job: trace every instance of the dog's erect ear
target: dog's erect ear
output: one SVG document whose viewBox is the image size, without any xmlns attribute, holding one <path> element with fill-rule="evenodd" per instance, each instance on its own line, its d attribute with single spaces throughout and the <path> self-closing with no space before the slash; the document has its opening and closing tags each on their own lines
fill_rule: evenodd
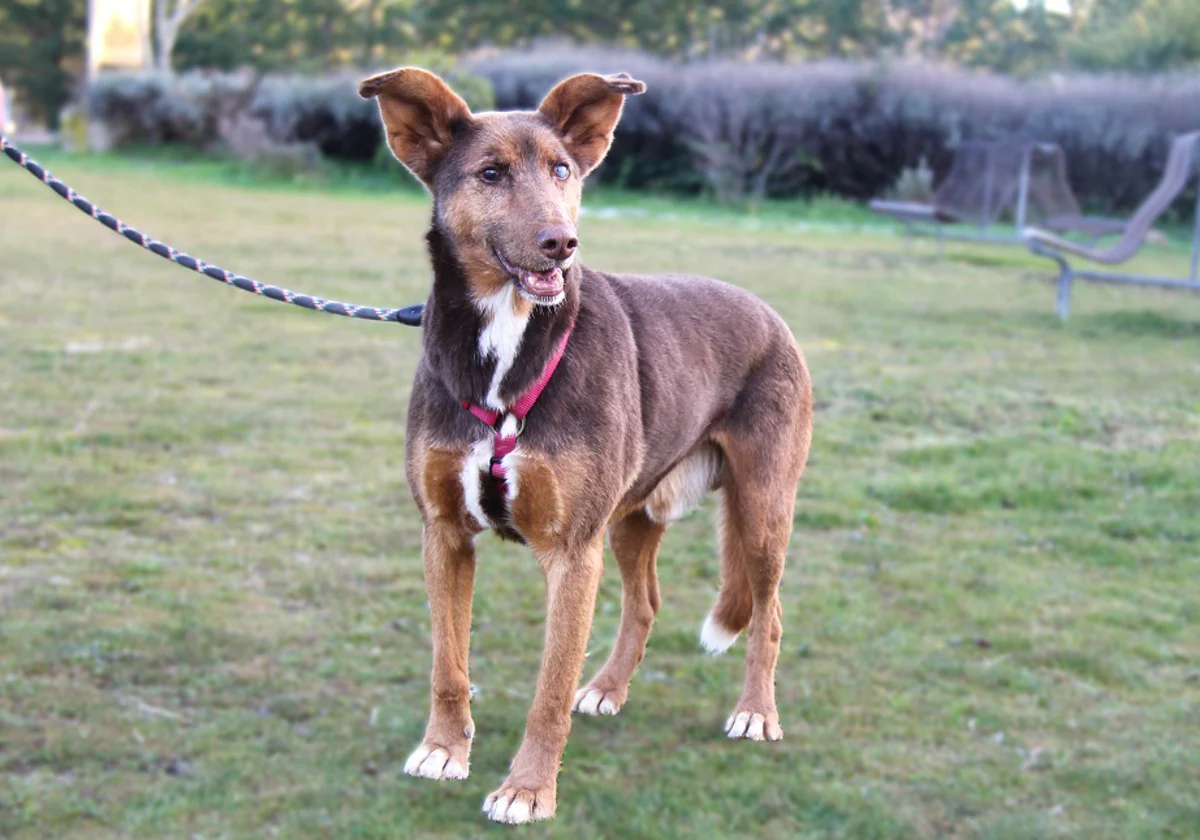
<svg viewBox="0 0 1200 840">
<path fill-rule="evenodd" d="M 407 67 L 376 75 L 361 82 L 358 93 L 364 98 L 377 98 L 388 144 L 396 158 L 413 172 L 425 184 L 431 188 L 437 166 L 451 146 L 455 130 L 472 118 L 468 105 L 436 75 L 418 68 Z"/>
<path fill-rule="evenodd" d="M 600 163 L 611 144 L 615 127 L 620 117 L 626 95 L 641 94 L 645 89 L 645 84 L 621 73 L 613 75 L 581 74 L 573 76 L 560 83 L 545 97 L 539 108 L 540 113 L 547 117 L 561 136 L 568 150 L 582 169 L 581 175 L 586 175 Z"/>
</svg>

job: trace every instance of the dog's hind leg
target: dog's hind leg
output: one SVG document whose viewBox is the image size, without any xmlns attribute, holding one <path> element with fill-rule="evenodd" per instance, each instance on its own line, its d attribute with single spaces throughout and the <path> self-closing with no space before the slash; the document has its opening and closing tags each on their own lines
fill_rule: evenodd
<svg viewBox="0 0 1200 840">
<path fill-rule="evenodd" d="M 643 510 L 639 510 L 612 525 L 609 538 L 620 569 L 622 584 L 622 609 L 618 634 L 609 658 L 597 674 L 574 696 L 573 711 L 585 714 L 616 714 L 626 702 L 631 677 L 642 658 L 660 602 L 656 565 L 657 555 L 666 526 L 650 519 Z"/>
<path fill-rule="evenodd" d="M 726 603 L 738 603 L 737 610 L 744 610 L 743 599 L 750 602 L 749 628 L 747 640 L 745 679 L 742 694 L 725 727 L 728 737 L 758 740 L 779 740 L 782 736 L 775 699 L 774 680 L 782 633 L 782 614 L 779 590 L 790 529 L 793 503 L 790 492 L 785 500 L 764 499 L 755 489 L 748 493 L 734 485 L 725 489 L 724 533 L 725 557 L 733 558 L 742 570 L 742 578 L 726 580 L 714 614 Z M 741 621 L 746 612 L 737 612 Z M 714 620 L 712 613 L 706 627 Z"/>
<path fill-rule="evenodd" d="M 811 439 L 811 386 L 797 351 L 792 355 L 782 353 L 748 384 L 715 439 L 724 452 L 726 468 L 722 477 L 723 589 L 705 627 L 712 648 L 732 642 L 732 634 L 748 621 L 745 679 L 742 694 L 725 728 L 729 737 L 756 740 L 779 740 L 783 736 L 775 700 L 775 674 L 782 634 L 782 610 L 779 592 L 792 527 L 797 483 L 804 468 Z M 745 613 L 748 598 L 751 612 Z"/>
<path fill-rule="evenodd" d="M 753 606 L 750 584 L 747 571 L 748 562 L 743 539 L 736 523 L 730 523 L 731 513 L 726 495 L 722 491 L 719 495 L 718 527 L 721 550 L 721 586 L 715 604 L 704 621 L 700 637 L 702 648 L 714 655 L 721 654 L 733 645 L 741 631 L 750 623 Z"/>
</svg>

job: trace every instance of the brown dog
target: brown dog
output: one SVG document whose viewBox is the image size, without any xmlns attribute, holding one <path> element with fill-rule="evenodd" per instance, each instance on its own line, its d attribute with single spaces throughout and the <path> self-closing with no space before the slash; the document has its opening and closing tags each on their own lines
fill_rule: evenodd
<svg viewBox="0 0 1200 840">
<path fill-rule="evenodd" d="M 752 294 L 714 280 L 682 276 L 613 276 L 580 264 L 576 226 L 583 180 L 607 153 L 626 95 L 642 93 L 644 85 L 626 76 L 575 75 L 552 89 L 536 112 L 474 113 L 437 75 L 406 67 L 363 81 L 360 95 L 378 98 L 388 144 L 397 158 L 429 188 L 435 201 L 428 241 L 435 277 L 424 315 L 424 353 L 416 372 L 408 419 L 406 475 L 424 523 L 423 557 L 433 630 L 432 702 L 426 735 L 404 766 L 407 773 L 433 779 L 465 779 L 474 727 L 469 706 L 468 666 L 476 535 L 487 527 L 531 546 L 547 580 L 547 619 L 541 667 L 522 745 L 503 784 L 485 800 L 484 810 L 492 820 L 514 824 L 554 816 L 558 770 L 573 712 L 615 715 L 624 703 L 659 605 L 655 558 L 667 524 L 685 514 L 709 489 L 720 489 L 722 587 L 700 635 L 709 652 L 722 652 L 749 626 L 745 688 L 725 728 L 730 738 L 778 740 L 782 735 L 773 690 L 781 633 L 779 587 L 792 525 L 795 493 L 811 441 L 811 386 L 805 363 L 785 322 Z M 621 571 L 623 596 L 619 634 L 608 661 L 584 688 L 578 686 L 601 572 L 605 530 Z"/>
</svg>

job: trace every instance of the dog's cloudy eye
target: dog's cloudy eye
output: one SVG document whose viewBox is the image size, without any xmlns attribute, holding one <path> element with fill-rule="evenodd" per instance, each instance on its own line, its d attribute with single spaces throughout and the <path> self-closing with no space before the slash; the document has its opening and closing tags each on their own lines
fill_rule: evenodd
<svg viewBox="0 0 1200 840">
<path fill-rule="evenodd" d="M 564 180 L 569 177 L 570 171 L 569 167 L 565 163 L 560 163 L 555 166 L 553 171 L 555 177 L 561 180 Z"/>
<path fill-rule="evenodd" d="M 480 171 L 480 176 L 483 181 L 487 183 L 496 183 L 500 178 L 500 170 L 496 167 L 487 167 Z"/>
</svg>

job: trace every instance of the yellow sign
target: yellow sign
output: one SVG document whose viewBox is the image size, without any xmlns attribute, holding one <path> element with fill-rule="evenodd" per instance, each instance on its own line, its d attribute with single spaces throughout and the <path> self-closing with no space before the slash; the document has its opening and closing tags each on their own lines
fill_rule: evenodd
<svg viewBox="0 0 1200 840">
<path fill-rule="evenodd" d="M 94 75 L 101 68 L 148 69 L 152 63 L 150 40 L 150 26 L 151 0 L 89 0 L 88 67 L 89 76 Z"/>
</svg>

